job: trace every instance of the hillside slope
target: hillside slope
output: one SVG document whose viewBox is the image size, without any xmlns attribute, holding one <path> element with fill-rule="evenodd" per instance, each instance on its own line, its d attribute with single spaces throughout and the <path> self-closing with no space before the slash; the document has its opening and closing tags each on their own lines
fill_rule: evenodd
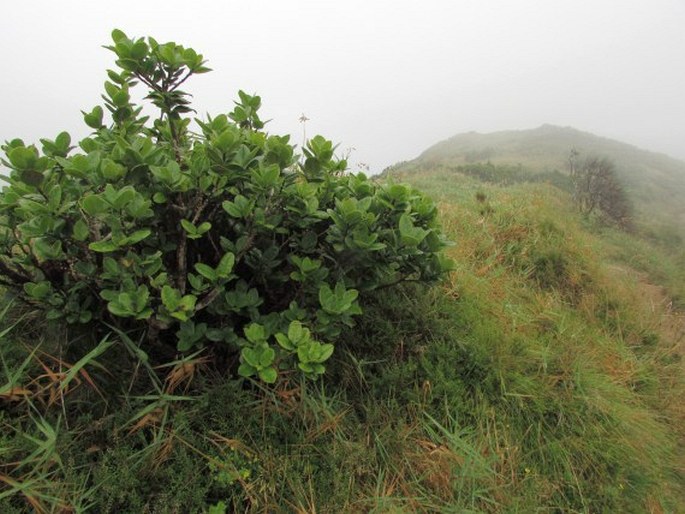
<svg viewBox="0 0 685 514">
<path fill-rule="evenodd" d="M 99 365 L 88 365 L 82 386 L 63 390 L 62 408 L 42 409 L 53 389 L 19 387 L 44 382 L 70 364 L 56 358 L 65 343 L 48 331 L 37 313 L 25 312 L 17 328 L 0 336 L 0 360 L 11 373 L 2 401 L 0 446 L 6 454 L 0 487 L 0 512 L 21 513 L 38 504 L 46 512 L 64 512 L 88 504 L 94 512 L 314 512 L 329 513 L 538 512 L 683 512 L 685 427 L 684 379 L 681 352 L 684 331 L 654 285 L 646 295 L 643 275 L 632 270 L 628 259 L 650 252 L 632 237 L 611 230 L 594 235 L 574 209 L 569 194 L 545 184 L 498 185 L 435 172 L 409 174 L 407 178 L 438 199 L 443 227 L 454 244 L 449 251 L 457 266 L 447 281 L 431 289 L 415 286 L 383 290 L 363 305 L 365 315 L 342 336 L 322 381 L 299 381 L 291 375 L 268 389 L 230 380 L 211 371 L 208 355 L 175 361 L 157 372 L 166 394 L 151 392 L 144 372 L 130 377 L 120 371 L 123 347 L 101 354 Z M 28 339 L 43 341 L 39 357 L 29 353 Z M 115 392 L 110 406 L 98 394 L 99 390 Z M 647 267 L 665 262 L 656 257 L 645 260 Z M 80 358 L 76 341 L 72 363 Z M 38 451 L 50 452 L 35 460 Z"/>
<path fill-rule="evenodd" d="M 392 175 L 427 191 L 437 202 L 456 269 L 440 284 L 431 288 L 416 284 L 382 290 L 364 300 L 363 315 L 341 335 L 325 375 L 315 382 L 284 373 L 277 383 L 268 387 L 216 373 L 211 352 L 195 353 L 154 368 L 141 357 L 136 343 L 121 333 L 112 336 L 113 346 L 90 363 L 83 351 L 85 334 L 70 341 L 46 322 L 41 313 L 26 308 L 0 313 L 0 447 L 0 512 L 99 512 L 395 513 L 662 512 L 685 513 L 685 375 L 683 371 L 684 320 L 671 308 L 660 283 L 684 288 L 685 280 L 669 256 L 633 234 L 595 225 L 578 215 L 570 194 L 548 184 L 484 182 L 446 168 L 414 165 L 413 170 Z M 30 350 L 39 341 L 40 352 Z"/>
<path fill-rule="evenodd" d="M 486 134 L 471 132 L 454 136 L 427 149 L 416 159 L 400 169 L 420 168 L 451 167 L 480 162 L 487 162 L 519 166 L 534 173 L 558 171 L 565 173 L 568 168 L 567 159 L 572 148 L 579 150 L 582 154 L 606 156 L 615 162 L 620 178 L 633 201 L 640 217 L 652 223 L 657 218 L 660 224 L 677 226 L 681 237 L 685 232 L 685 162 L 657 153 L 646 151 L 630 145 L 571 128 L 546 125 L 535 129 L 515 131 L 505 131 Z"/>
</svg>

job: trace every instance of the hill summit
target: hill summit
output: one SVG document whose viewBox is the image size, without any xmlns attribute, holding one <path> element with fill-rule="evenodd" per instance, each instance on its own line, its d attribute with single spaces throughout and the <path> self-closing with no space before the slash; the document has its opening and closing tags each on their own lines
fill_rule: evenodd
<svg viewBox="0 0 685 514">
<path fill-rule="evenodd" d="M 471 132 L 456 135 L 432 146 L 411 162 L 409 168 L 417 170 L 427 167 L 433 168 L 440 166 L 451 168 L 469 164 L 485 162 L 518 166 L 532 173 L 558 172 L 567 173 L 569 152 L 574 148 L 583 155 L 595 155 L 609 158 L 615 163 L 619 177 L 634 204 L 639 217 L 663 225 L 671 225 L 681 236 L 685 234 L 685 162 L 663 154 L 647 151 L 628 144 L 571 128 L 546 124 L 534 129 L 502 131 L 484 134 Z"/>
</svg>

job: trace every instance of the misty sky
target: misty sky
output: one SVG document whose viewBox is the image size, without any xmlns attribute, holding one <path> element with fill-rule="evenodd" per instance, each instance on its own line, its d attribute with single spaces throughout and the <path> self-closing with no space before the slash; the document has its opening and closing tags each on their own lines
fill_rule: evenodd
<svg viewBox="0 0 685 514">
<path fill-rule="evenodd" d="M 67 129 L 76 140 L 88 134 L 80 113 L 99 103 L 106 68 L 113 68 L 114 55 L 105 49 L 112 28 L 122 28 L 130 37 L 151 35 L 161 42 L 172 40 L 203 53 L 213 71 L 187 83 L 199 114 L 229 112 L 240 88 L 263 96 L 262 118 L 274 120 L 266 127 L 273 133 L 290 133 L 299 145 L 302 141 L 301 113 L 307 114 L 307 137 L 320 133 L 340 144 L 341 151 L 354 147 L 350 161 L 354 167 L 363 161 L 376 173 L 396 161 L 411 159 L 436 142 L 462 132 L 534 128 L 544 123 L 573 127 L 685 159 L 685 0 L 546 0 L 415 0 L 336 0 L 148 1 L 26 1 L 3 6 L 0 28 L 3 70 L 0 79 L 0 141 L 20 137 L 31 143 Z"/>
</svg>

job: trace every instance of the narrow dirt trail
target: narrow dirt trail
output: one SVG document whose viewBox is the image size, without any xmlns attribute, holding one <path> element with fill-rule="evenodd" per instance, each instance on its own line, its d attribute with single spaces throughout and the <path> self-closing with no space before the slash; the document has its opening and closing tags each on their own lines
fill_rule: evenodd
<svg viewBox="0 0 685 514">
<path fill-rule="evenodd" d="M 648 276 L 633 269 L 620 265 L 610 266 L 610 272 L 618 274 L 635 281 L 638 293 L 645 307 L 651 310 L 656 321 L 654 328 L 660 338 L 663 351 L 678 363 L 683 377 L 685 377 L 685 312 L 674 309 L 673 304 L 664 288 L 650 282 Z M 680 472 L 685 476 L 685 423 L 685 398 L 679 398 L 675 396 L 669 404 L 665 405 L 665 414 L 671 418 L 675 430 L 679 435 L 678 459 Z M 676 387 L 682 383 L 680 378 L 674 376 Z"/>
<path fill-rule="evenodd" d="M 676 310 L 671 299 L 664 288 L 651 282 L 646 274 L 624 265 L 613 264 L 609 268 L 610 273 L 635 282 L 639 296 L 642 300 L 644 307 L 650 310 L 657 322 L 655 329 L 663 341 L 668 345 L 672 345 L 672 351 L 680 356 L 681 366 L 685 374 L 685 312 Z"/>
<path fill-rule="evenodd" d="M 660 322 L 658 330 L 662 338 L 667 341 L 672 343 L 676 352 L 681 356 L 681 367 L 685 373 L 685 313 L 675 310 L 672 302 L 662 287 L 649 282 L 645 276 L 638 274 L 638 286 L 653 313 L 660 317 Z"/>
</svg>

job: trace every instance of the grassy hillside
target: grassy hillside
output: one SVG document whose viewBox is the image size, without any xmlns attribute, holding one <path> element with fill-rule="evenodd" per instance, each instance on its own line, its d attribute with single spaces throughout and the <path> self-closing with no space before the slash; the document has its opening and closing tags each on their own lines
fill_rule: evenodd
<svg viewBox="0 0 685 514">
<path fill-rule="evenodd" d="M 578 217 L 567 193 L 545 184 L 494 185 L 463 176 L 448 176 L 435 171 L 402 176 L 429 191 L 440 203 L 442 222 L 454 244 L 449 251 L 458 266 L 446 282 L 432 289 L 410 286 L 382 291 L 364 305 L 365 317 L 344 335 L 321 382 L 284 379 L 271 388 L 219 377 L 203 354 L 151 370 L 140 360 L 133 375 L 120 359 L 136 360 L 135 344 L 119 334 L 116 345 L 80 368 L 79 338 L 66 340 L 31 311 L 7 311 L 0 353 L 2 362 L 0 498 L 0 512 L 265 512 L 301 513 L 520 512 L 684 512 L 685 403 L 682 352 L 684 323 L 658 285 L 651 283 L 624 258 L 629 253 L 644 252 L 644 267 L 653 267 L 649 247 L 611 229 L 599 234 Z M 42 343 L 35 353 L 28 350 L 36 340 Z"/>
<path fill-rule="evenodd" d="M 480 162 L 517 166 L 534 173 L 567 172 L 568 167 L 567 160 L 571 149 L 575 148 L 584 154 L 605 156 L 614 161 L 617 166 L 620 178 L 632 198 L 642 221 L 651 230 L 671 231 L 685 237 L 685 163 L 662 154 L 649 152 L 623 143 L 566 127 L 544 125 L 534 130 L 507 131 L 485 134 L 472 132 L 458 135 L 437 144 L 428 149 L 402 169 L 415 167 L 422 169 L 440 167 L 447 168 Z"/>
</svg>

